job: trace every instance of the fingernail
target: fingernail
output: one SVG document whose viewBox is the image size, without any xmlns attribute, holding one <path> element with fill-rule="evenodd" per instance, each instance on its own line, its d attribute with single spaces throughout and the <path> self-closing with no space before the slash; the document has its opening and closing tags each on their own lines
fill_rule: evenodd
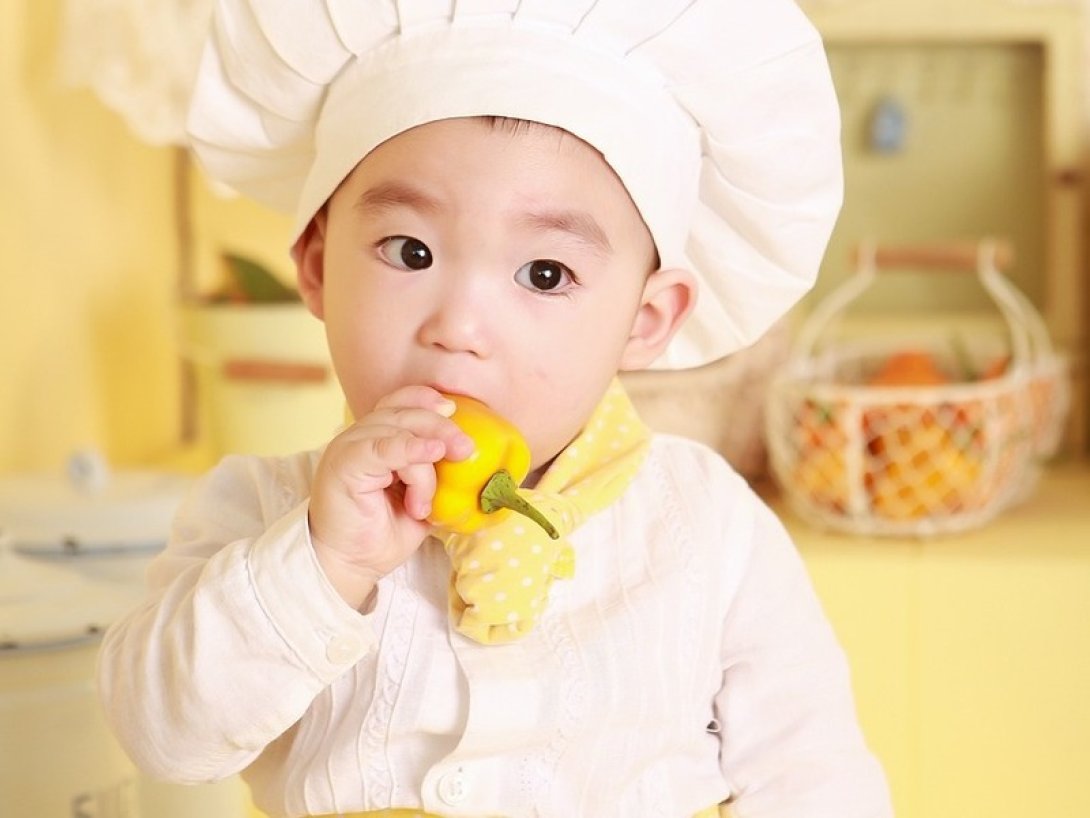
<svg viewBox="0 0 1090 818">
<path fill-rule="evenodd" d="M 456 412 L 456 405 L 454 401 L 444 398 L 437 406 L 435 410 L 437 413 L 445 417 L 450 417 Z"/>
<path fill-rule="evenodd" d="M 458 448 L 468 456 L 474 452 L 476 448 L 476 444 L 474 442 L 468 435 L 462 434 L 458 440 Z"/>
</svg>

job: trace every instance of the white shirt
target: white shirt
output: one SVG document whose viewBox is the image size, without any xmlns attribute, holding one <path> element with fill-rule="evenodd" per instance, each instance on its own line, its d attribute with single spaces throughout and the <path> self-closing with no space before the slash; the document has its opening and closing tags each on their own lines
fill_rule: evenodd
<svg viewBox="0 0 1090 818">
<path fill-rule="evenodd" d="M 846 663 L 793 545 L 775 517 L 718 455 L 691 441 L 656 435 L 644 466 L 624 496 L 573 534 L 576 577 L 553 583 L 548 607 L 532 634 L 509 645 L 479 645 L 452 631 L 447 612 L 449 561 L 438 542 L 429 538 L 409 561 L 380 582 L 374 611 L 363 616 L 341 600 L 318 567 L 306 527 L 307 498 L 317 453 L 278 459 L 229 456 L 198 484 L 179 512 L 170 543 L 149 569 L 150 594 L 145 603 L 108 631 L 101 652 L 99 682 L 109 719 L 134 761 L 153 774 L 191 783 L 218 779 L 242 770 L 259 807 L 274 817 L 401 807 L 420 808 L 444 816 L 683 817 L 730 797 L 737 818 L 883 818 L 892 814 L 885 781 L 857 726 Z"/>
</svg>

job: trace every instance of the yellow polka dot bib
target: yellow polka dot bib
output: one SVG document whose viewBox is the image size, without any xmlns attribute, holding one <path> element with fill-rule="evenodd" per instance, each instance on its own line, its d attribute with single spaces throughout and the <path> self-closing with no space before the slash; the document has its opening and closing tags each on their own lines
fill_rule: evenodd
<svg viewBox="0 0 1090 818">
<path fill-rule="evenodd" d="M 554 578 L 570 578 L 574 572 L 574 552 L 565 538 L 593 514 L 608 506 L 624 492 L 645 458 L 651 435 L 637 414 L 619 381 L 615 379 L 579 436 L 556 457 L 535 488 L 519 491 L 555 525 L 561 537 L 554 541 L 537 524 L 518 514 L 497 515 L 497 523 L 470 534 L 446 533 L 441 540 L 452 562 L 450 611 L 457 632 L 484 644 L 506 643 L 521 638 L 532 629 L 543 610 Z"/>
</svg>

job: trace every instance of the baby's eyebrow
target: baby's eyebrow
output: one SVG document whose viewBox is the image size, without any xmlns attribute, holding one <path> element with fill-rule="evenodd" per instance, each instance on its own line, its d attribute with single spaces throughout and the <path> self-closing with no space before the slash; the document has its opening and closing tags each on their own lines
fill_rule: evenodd
<svg viewBox="0 0 1090 818">
<path fill-rule="evenodd" d="M 576 210 L 540 210 L 520 214 L 518 220 L 521 225 L 532 229 L 567 233 L 579 241 L 604 254 L 612 253 L 612 246 L 605 232 L 595 219 L 588 213 Z"/>
<path fill-rule="evenodd" d="M 524 211 L 517 216 L 517 221 L 521 227 L 535 230 L 565 233 L 594 250 L 603 254 L 610 254 L 613 249 L 606 232 L 590 214 L 579 210 L 554 209 Z M 442 210 L 442 202 L 417 188 L 404 182 L 391 181 L 379 183 L 363 191 L 354 204 L 355 211 L 364 216 L 373 216 L 387 210 L 403 207 L 430 214 L 436 214 Z"/>
<path fill-rule="evenodd" d="M 399 182 L 383 182 L 363 191 L 354 203 L 354 208 L 360 215 L 373 216 L 383 211 L 400 207 L 405 207 L 428 213 L 437 213 L 441 208 L 439 201 L 413 186 Z"/>
</svg>

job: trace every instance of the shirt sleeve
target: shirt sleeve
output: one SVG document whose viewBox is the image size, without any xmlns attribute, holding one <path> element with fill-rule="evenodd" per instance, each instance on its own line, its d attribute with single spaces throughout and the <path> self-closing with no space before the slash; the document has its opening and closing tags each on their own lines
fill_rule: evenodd
<svg viewBox="0 0 1090 818">
<path fill-rule="evenodd" d="M 732 791 L 731 814 L 736 818 L 887 818 L 893 812 L 883 771 L 865 744 L 856 716 L 846 659 L 823 612 L 798 553 L 776 516 L 758 501 L 754 519 L 749 560 L 726 622 L 722 651 L 723 683 L 715 701 L 716 717 L 721 724 L 721 770 Z"/>
<path fill-rule="evenodd" d="M 140 768 L 158 777 L 186 783 L 220 780 L 245 768 L 270 743 L 300 719 L 316 695 L 372 651 L 375 641 L 371 618 L 354 610 L 338 596 L 319 566 L 308 536 L 306 490 L 300 462 L 295 464 L 294 482 L 290 470 L 273 468 L 258 458 L 230 457 L 200 481 L 178 511 L 168 547 L 151 564 L 148 574 L 149 594 L 142 604 L 107 630 L 99 655 L 98 684 L 106 715 L 122 746 Z"/>
</svg>

